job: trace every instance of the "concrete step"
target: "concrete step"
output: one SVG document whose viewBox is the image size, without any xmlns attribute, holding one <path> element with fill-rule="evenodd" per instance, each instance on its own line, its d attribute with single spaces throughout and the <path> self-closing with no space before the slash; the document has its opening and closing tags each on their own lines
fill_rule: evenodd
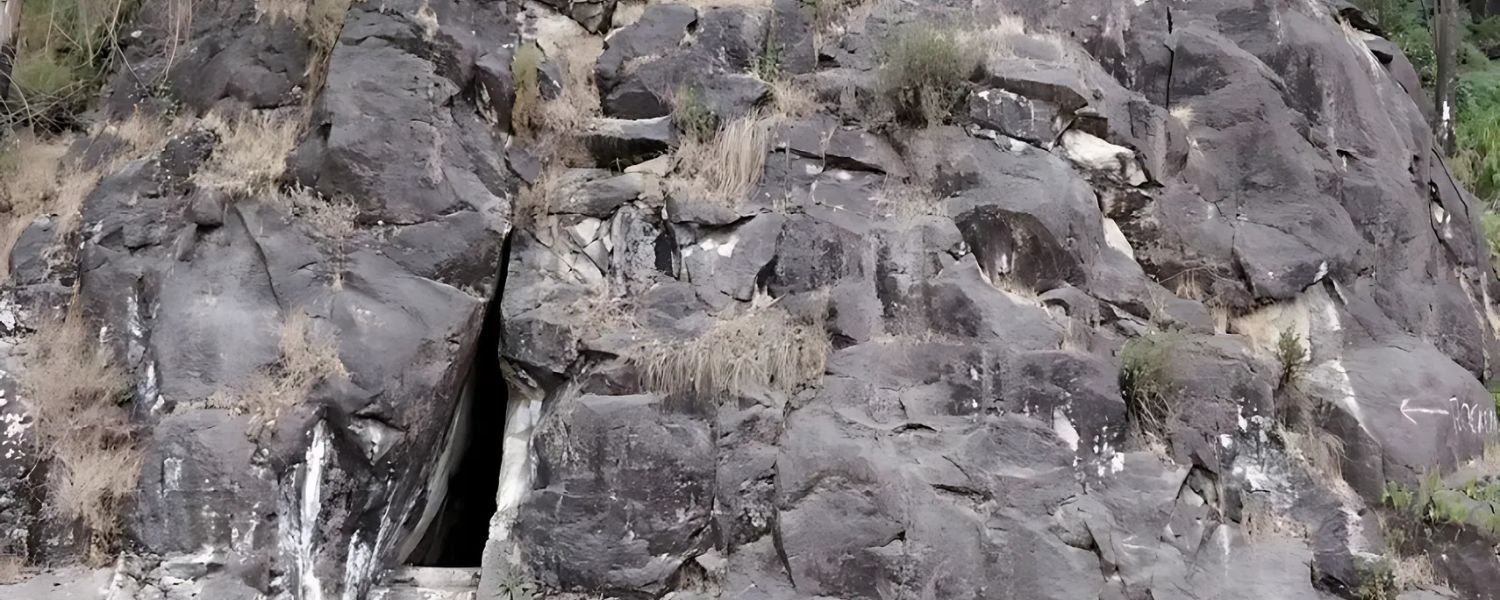
<svg viewBox="0 0 1500 600">
<path fill-rule="evenodd" d="M 402 567 L 391 571 L 386 576 L 382 585 L 371 591 L 370 600 L 477 600 L 477 587 L 479 579 L 479 569 L 473 568 Z"/>
</svg>

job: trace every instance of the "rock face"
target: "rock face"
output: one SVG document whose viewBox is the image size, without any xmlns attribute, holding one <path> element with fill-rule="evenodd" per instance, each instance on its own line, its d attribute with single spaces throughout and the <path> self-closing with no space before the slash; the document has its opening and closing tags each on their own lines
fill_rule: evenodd
<svg viewBox="0 0 1500 600">
<path fill-rule="evenodd" d="M 63 160 L 104 165 L 76 214 L 46 214 L 18 228 L 0 303 L 0 552 L 52 567 L 84 559 L 100 540 L 53 510 L 64 465 L 39 430 L 47 399 L 26 383 L 55 318 L 84 323 L 128 382 L 111 402 L 126 411 L 141 473 L 123 502 L 105 592 L 0 580 L 0 597 L 217 598 L 926 598 L 1085 599 L 1499 597 L 1500 565 L 1473 510 L 1446 536 L 1392 538 L 1388 493 L 1479 461 L 1497 437 L 1495 403 L 1483 384 L 1493 373 L 1496 282 L 1471 201 L 1433 150 L 1408 63 L 1339 1 L 949 2 L 884 0 L 833 9 L 794 2 L 501 4 L 435 0 L 352 3 L 327 49 L 310 21 L 273 19 L 238 0 L 202 12 L 182 44 L 169 34 L 170 11 L 144 10 L 124 54 L 165 83 L 144 87 L 122 67 L 109 79 L 102 119 L 178 105 L 181 125 L 139 158 L 112 160 L 128 134 L 102 127 Z M 918 130 L 893 124 L 881 77 L 889 37 L 917 23 L 955 23 L 981 53 L 948 120 Z M 210 175 L 236 151 L 234 132 L 215 124 L 241 111 L 295 125 L 256 186 L 214 186 Z M 524 131 L 527 101 L 548 103 L 549 138 Z M 1433 582 L 1387 577 L 1422 560 Z M 722 127 L 713 140 L 692 129 L 694 118 Z"/>
</svg>

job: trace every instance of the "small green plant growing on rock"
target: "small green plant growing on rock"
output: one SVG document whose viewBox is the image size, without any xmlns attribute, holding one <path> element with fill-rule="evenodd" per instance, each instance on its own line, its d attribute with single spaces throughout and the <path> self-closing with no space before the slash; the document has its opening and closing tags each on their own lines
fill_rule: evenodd
<svg viewBox="0 0 1500 600">
<path fill-rule="evenodd" d="M 978 61 L 962 42 L 963 38 L 956 30 L 939 28 L 929 25 L 912 25 L 899 30 L 891 41 L 881 73 L 883 91 L 900 121 L 912 125 L 922 126 L 943 123 L 967 91 L 968 81 Z"/>
<path fill-rule="evenodd" d="M 1175 334 L 1160 333 L 1133 339 L 1126 343 L 1120 354 L 1121 366 L 1119 381 L 1128 412 L 1142 432 L 1160 432 L 1165 427 L 1173 408 L 1169 399 L 1171 388 L 1170 365 L 1172 348 L 1176 341 Z"/>
<path fill-rule="evenodd" d="M 1276 352 L 1281 368 L 1280 380 L 1281 386 L 1293 382 L 1307 361 L 1307 350 L 1303 346 L 1301 337 L 1289 329 L 1282 332 L 1278 339 Z"/>
<path fill-rule="evenodd" d="M 1416 494 L 1409 488 L 1396 481 L 1387 481 L 1382 494 L 1382 502 L 1397 512 L 1410 514 L 1415 511 Z"/>
<path fill-rule="evenodd" d="M 673 98 L 673 114 L 675 127 L 687 140 L 697 142 L 707 141 L 714 136 L 716 128 L 716 118 L 707 106 L 702 91 L 695 86 L 685 85 L 678 89 Z"/>
<path fill-rule="evenodd" d="M 1356 570 L 1359 576 L 1359 585 L 1354 591 L 1354 599 L 1359 600 L 1395 600 L 1399 591 L 1393 569 L 1388 559 L 1381 557 L 1364 561 L 1356 566 Z"/>
<path fill-rule="evenodd" d="M 512 567 L 499 578 L 499 600 L 535 600 L 540 592 L 538 584 L 530 577 L 520 572 L 518 568 Z"/>
</svg>

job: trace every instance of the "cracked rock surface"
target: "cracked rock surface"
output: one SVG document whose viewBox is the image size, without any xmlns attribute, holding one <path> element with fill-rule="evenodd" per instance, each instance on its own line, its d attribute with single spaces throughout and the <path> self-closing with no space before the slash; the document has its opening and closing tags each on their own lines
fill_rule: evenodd
<svg viewBox="0 0 1500 600">
<path fill-rule="evenodd" d="M 1494 400 L 1483 385 L 1494 373 L 1497 287 L 1473 201 L 1434 151 L 1409 64 L 1390 43 L 1358 28 L 1341 0 L 980 0 L 874 0 L 825 16 L 814 2 L 492 2 L 409 0 L 353 3 L 314 87 L 302 30 L 254 17 L 254 2 L 226 0 L 194 21 L 194 53 L 174 63 L 148 9 L 127 54 L 166 82 L 149 90 L 117 71 L 105 89 L 101 120 L 164 104 L 199 117 L 213 110 L 251 110 L 301 122 L 281 180 L 248 196 L 209 189 L 194 179 L 224 143 L 209 127 L 184 127 L 150 156 L 115 166 L 85 197 L 76 230 L 45 217 L 27 225 L 11 253 L 0 313 L 0 548 L 54 570 L 0 588 L 0 598 L 288 599 L 498 598 L 522 579 L 547 598 L 1174 600 L 1359 598 L 1379 557 L 1400 555 L 1382 527 L 1384 490 L 1479 460 L 1498 437 Z M 129 380 L 121 398 L 142 455 L 140 477 L 122 512 L 118 558 L 87 571 L 87 532 L 47 511 L 49 462 L 34 442 L 24 349 L 71 302 Z M 918 129 L 897 124 L 884 104 L 881 69 L 890 35 L 918 23 L 955 23 L 1002 39 L 975 67 L 949 120 Z M 745 118 L 761 125 L 753 185 L 727 202 L 683 170 L 685 151 L 710 152 L 683 132 L 680 95 L 690 88 L 721 131 Z M 215 399 L 288 362 L 281 332 L 294 321 L 331 343 L 344 372 L 321 377 L 269 424 Z M 1419 541 L 1433 576 L 1400 592 L 1401 600 L 1500 597 L 1500 568 L 1490 535 L 1461 529 Z M 603 44 L 581 64 L 595 96 L 566 162 L 512 121 L 514 103 L 567 94 L 579 39 Z M 1158 343 L 1161 414 L 1142 416 L 1129 348 Z M 350 215 L 336 228 L 282 197 L 294 189 L 347 202 Z M 518 90 L 517 55 L 543 48 L 530 90 Z M 797 86 L 811 105 L 786 111 L 781 86 Z M 1309 438 L 1339 448 L 1320 460 Z M 1289 369 L 1285 339 L 1304 353 Z"/>
</svg>

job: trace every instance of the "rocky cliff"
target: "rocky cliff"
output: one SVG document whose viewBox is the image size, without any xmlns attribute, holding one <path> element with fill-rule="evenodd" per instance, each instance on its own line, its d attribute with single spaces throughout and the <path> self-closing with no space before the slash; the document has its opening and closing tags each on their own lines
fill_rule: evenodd
<svg viewBox="0 0 1500 600">
<path fill-rule="evenodd" d="M 1415 71 L 1377 29 L 1342 0 L 776 0 L 481 2 L 463 0 L 144 2 L 118 38 L 117 61 L 97 103 L 70 131 L 21 135 L 3 209 L 12 242 L 0 295 L 0 462 L 0 598 L 410 599 L 414 598 L 1413 599 L 1500 597 L 1496 403 L 1483 383 L 1494 371 L 1497 287 L 1473 203 L 1434 151 Z"/>
</svg>

